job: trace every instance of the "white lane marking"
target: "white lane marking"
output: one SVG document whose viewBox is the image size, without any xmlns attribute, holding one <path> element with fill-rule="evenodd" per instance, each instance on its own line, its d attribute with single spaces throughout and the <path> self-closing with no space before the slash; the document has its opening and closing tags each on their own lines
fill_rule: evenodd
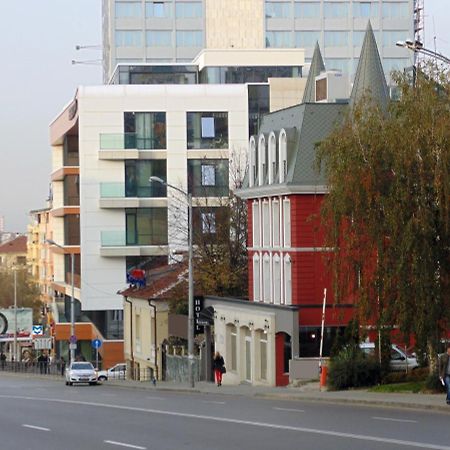
<svg viewBox="0 0 450 450">
<path fill-rule="evenodd" d="M 142 450 L 146 450 L 146 447 L 139 446 L 125 443 L 123 443 L 115 441 L 105 440 L 104 443 L 119 446 L 136 449 Z"/>
<path fill-rule="evenodd" d="M 226 404 L 226 402 L 224 401 L 213 401 L 203 400 L 202 402 L 206 403 L 215 404 Z"/>
<path fill-rule="evenodd" d="M 52 431 L 48 428 L 42 427 L 31 425 L 26 424 L 22 424 L 23 427 L 32 429 L 36 430 L 45 431 Z"/>
<path fill-rule="evenodd" d="M 305 410 L 298 409 L 294 409 L 278 407 L 273 407 L 274 410 L 284 411 L 293 412 L 305 412 Z"/>
<path fill-rule="evenodd" d="M 228 418 L 224 418 L 171 411 L 134 407 L 119 405 L 70 400 L 41 398 L 37 397 L 4 395 L 0 395 L 0 398 L 17 399 L 31 401 L 89 406 L 119 410 L 123 410 L 176 417 L 188 418 L 216 422 L 220 422 L 238 424 L 264 428 L 286 430 L 290 431 L 337 437 L 365 441 L 385 443 L 396 445 L 406 446 L 431 450 L 450 450 L 450 446 L 387 438 L 326 430 L 313 428 L 299 427 L 261 422 L 248 421 Z"/>
<path fill-rule="evenodd" d="M 375 420 L 389 421 L 396 422 L 412 423 L 416 423 L 419 422 L 415 420 L 401 419 L 392 418 L 384 417 L 379 417 L 375 416 L 371 418 Z"/>
</svg>

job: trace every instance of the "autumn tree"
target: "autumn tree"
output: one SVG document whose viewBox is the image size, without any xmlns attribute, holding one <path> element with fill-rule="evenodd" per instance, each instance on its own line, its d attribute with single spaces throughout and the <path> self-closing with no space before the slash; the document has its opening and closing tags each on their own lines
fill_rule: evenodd
<svg viewBox="0 0 450 450">
<path fill-rule="evenodd" d="M 336 301 L 355 300 L 360 321 L 376 321 L 379 330 L 397 325 L 407 340 L 413 335 L 419 349 L 428 349 L 434 367 L 437 344 L 450 323 L 449 269 L 450 265 L 450 101 L 449 97 L 450 87 L 448 73 L 427 71 L 427 75 L 419 72 L 414 84 L 406 75 L 397 77 L 401 99 L 391 102 L 388 111 L 381 110 L 367 97 L 353 108 L 341 127 L 319 146 L 317 163 L 325 172 L 328 181 L 329 193 L 323 203 L 322 219 L 326 234 L 327 245 L 334 249 L 330 264 L 333 271 Z"/>
</svg>

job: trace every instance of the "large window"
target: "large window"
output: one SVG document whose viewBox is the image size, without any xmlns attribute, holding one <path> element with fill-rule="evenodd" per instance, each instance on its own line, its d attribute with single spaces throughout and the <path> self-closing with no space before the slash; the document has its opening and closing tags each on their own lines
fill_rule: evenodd
<svg viewBox="0 0 450 450">
<path fill-rule="evenodd" d="M 296 2 L 295 5 L 295 17 L 298 18 L 316 18 L 320 17 L 320 4 L 319 2 L 311 3 L 300 2 Z"/>
<path fill-rule="evenodd" d="M 64 245 L 80 245 L 80 218 L 79 214 L 70 214 L 65 216 L 64 217 Z"/>
<path fill-rule="evenodd" d="M 187 112 L 187 143 L 188 149 L 228 149 L 228 112 Z"/>
<path fill-rule="evenodd" d="M 292 33 L 289 31 L 266 31 L 266 48 L 288 48 L 292 47 Z"/>
<path fill-rule="evenodd" d="M 203 47 L 203 31 L 176 31 L 176 43 L 177 47 Z"/>
<path fill-rule="evenodd" d="M 364 1 L 360 1 L 362 2 L 354 2 L 353 5 L 353 17 L 369 18 L 373 18 L 378 17 L 379 12 L 377 3 L 375 3 Z"/>
<path fill-rule="evenodd" d="M 172 31 L 156 30 L 146 31 L 146 43 L 147 47 L 168 47 L 172 46 Z"/>
<path fill-rule="evenodd" d="M 290 2 L 266 2 L 266 18 L 292 18 L 292 10 Z"/>
<path fill-rule="evenodd" d="M 115 5 L 115 14 L 116 18 L 127 18 L 142 17 L 142 9 L 141 2 L 126 2 L 118 1 Z"/>
<path fill-rule="evenodd" d="M 383 2 L 382 9 L 383 18 L 409 18 L 409 6 L 407 2 L 398 2 L 394 3 L 390 2 Z"/>
<path fill-rule="evenodd" d="M 117 30 L 115 33 L 115 43 L 116 47 L 142 47 L 142 31 L 134 30 Z"/>
<path fill-rule="evenodd" d="M 126 245 L 166 245 L 168 241 L 167 220 L 167 208 L 141 208 L 137 209 L 126 209 Z"/>
<path fill-rule="evenodd" d="M 79 166 L 79 143 L 77 135 L 66 135 L 64 139 L 63 148 L 63 162 L 64 166 Z"/>
<path fill-rule="evenodd" d="M 79 175 L 66 175 L 64 178 L 64 206 L 76 206 L 80 205 L 79 192 Z"/>
<path fill-rule="evenodd" d="M 400 41 L 404 41 L 409 38 L 409 33 L 407 30 L 399 31 L 394 31 L 384 30 L 383 33 L 383 46 L 386 47 L 394 47 L 396 46 L 396 42 Z"/>
<path fill-rule="evenodd" d="M 297 31 L 299 32 L 295 32 L 295 46 L 298 48 L 312 47 L 315 46 L 316 42 L 319 41 L 321 32 L 319 31 Z"/>
<path fill-rule="evenodd" d="M 188 159 L 188 190 L 195 197 L 227 197 L 229 194 L 229 164 L 228 160 L 222 159 Z"/>
<path fill-rule="evenodd" d="M 177 2 L 176 7 L 176 18 L 201 18 L 203 15 L 203 8 L 201 2 Z"/>
<path fill-rule="evenodd" d="M 151 18 L 167 18 L 171 17 L 171 5 L 169 2 L 157 1 L 146 1 L 146 17 Z"/>
<path fill-rule="evenodd" d="M 344 47 L 348 45 L 348 32 L 344 31 L 325 31 L 324 36 L 324 42 L 326 47 Z"/>
<path fill-rule="evenodd" d="M 325 2 L 324 5 L 324 17 L 327 18 L 344 18 L 348 16 L 348 3 L 340 2 L 339 3 Z"/>
<path fill-rule="evenodd" d="M 124 119 L 125 143 L 125 148 L 150 149 L 166 149 L 166 114 L 163 112 L 124 112 Z"/>
<path fill-rule="evenodd" d="M 349 59 L 341 58 L 327 58 L 325 61 L 325 65 L 328 71 L 329 70 L 337 70 L 348 74 L 349 72 Z"/>
<path fill-rule="evenodd" d="M 154 175 L 166 181 L 166 160 L 125 160 L 125 197 L 166 197 L 167 187 L 157 182 L 149 182 L 149 178 Z"/>
</svg>

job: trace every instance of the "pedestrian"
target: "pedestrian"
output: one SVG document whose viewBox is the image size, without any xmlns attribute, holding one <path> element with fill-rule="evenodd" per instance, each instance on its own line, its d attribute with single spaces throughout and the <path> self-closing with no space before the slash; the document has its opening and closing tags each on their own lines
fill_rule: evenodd
<svg viewBox="0 0 450 450">
<path fill-rule="evenodd" d="M 213 362 L 213 367 L 217 386 L 221 386 L 222 382 L 222 374 L 226 372 L 224 360 L 223 358 L 217 350 L 214 355 Z"/>
<path fill-rule="evenodd" d="M 450 343 L 448 343 L 447 346 L 447 350 L 446 352 L 443 356 L 440 361 L 440 376 L 441 380 L 445 385 L 447 393 L 446 399 L 446 403 L 450 406 Z"/>
<path fill-rule="evenodd" d="M 0 355 L 1 367 L 3 371 L 5 369 L 6 361 L 7 358 L 4 352 L 2 351 Z"/>
<path fill-rule="evenodd" d="M 63 356 L 62 355 L 60 359 L 61 369 L 61 376 L 64 376 L 65 375 L 66 363 L 66 362 Z"/>
</svg>

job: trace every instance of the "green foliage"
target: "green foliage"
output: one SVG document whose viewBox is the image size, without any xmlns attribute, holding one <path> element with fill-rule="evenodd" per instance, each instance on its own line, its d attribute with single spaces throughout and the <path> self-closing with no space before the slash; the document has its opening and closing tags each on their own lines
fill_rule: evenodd
<svg viewBox="0 0 450 450">
<path fill-rule="evenodd" d="M 317 164 L 324 168 L 330 191 L 323 204 L 322 221 L 326 234 L 326 246 L 336 249 L 329 264 L 334 277 L 334 292 L 337 303 L 354 299 L 358 306 L 358 314 L 362 324 L 375 320 L 379 328 L 398 326 L 404 336 L 414 335 L 419 348 L 427 348 L 429 354 L 434 354 L 440 337 L 450 322 L 450 88 L 448 74 L 433 74 L 434 77 L 419 75 L 414 88 L 407 78 L 399 78 L 400 100 L 391 104 L 388 113 L 379 109 L 366 99 L 356 106 L 340 128 L 319 146 Z"/>
<path fill-rule="evenodd" d="M 427 378 L 425 384 L 426 389 L 429 391 L 438 393 L 440 392 L 444 392 L 445 388 L 442 384 L 440 380 L 439 376 L 437 372 L 432 372 Z"/>
<path fill-rule="evenodd" d="M 356 351 L 358 347 L 360 342 L 360 338 L 359 334 L 360 332 L 359 328 L 359 323 L 357 319 L 351 319 L 348 323 L 343 333 L 338 332 L 330 352 L 330 357 L 336 356 L 345 348 L 351 348 Z"/>
<path fill-rule="evenodd" d="M 349 346 L 343 348 L 336 357 L 331 358 L 329 366 L 328 379 L 328 387 L 333 390 L 340 390 L 352 388 L 371 386 L 378 383 L 380 379 L 380 367 L 377 361 L 373 358 L 367 357 L 360 351 L 358 347 L 353 346 Z"/>
<path fill-rule="evenodd" d="M 407 373 L 404 371 L 390 372 L 382 377 L 381 384 L 389 384 L 407 382 L 425 381 L 429 374 L 428 368 L 417 368 Z"/>
<path fill-rule="evenodd" d="M 418 393 L 423 392 L 426 390 L 424 381 L 410 381 L 406 382 L 391 384 L 384 384 L 373 387 L 369 389 L 370 392 L 385 393 Z"/>
</svg>

